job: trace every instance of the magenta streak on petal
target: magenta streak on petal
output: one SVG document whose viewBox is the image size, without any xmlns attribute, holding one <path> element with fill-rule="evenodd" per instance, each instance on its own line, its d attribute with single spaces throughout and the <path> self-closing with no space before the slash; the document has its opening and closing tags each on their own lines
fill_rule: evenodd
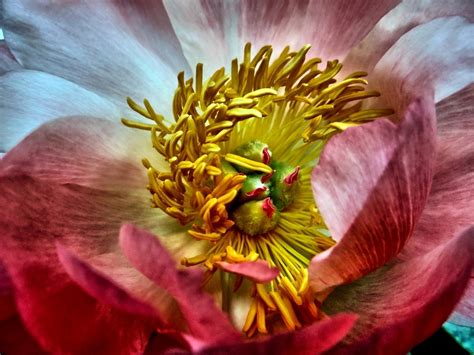
<svg viewBox="0 0 474 355">
<path fill-rule="evenodd" d="M 269 219 L 271 219 L 273 215 L 276 211 L 276 208 L 273 203 L 270 197 L 268 197 L 263 200 L 262 208 L 266 214 Z"/>
<path fill-rule="evenodd" d="M 267 187 L 263 186 L 264 187 L 259 187 L 253 190 L 246 193 L 246 196 L 251 198 L 257 196 L 261 193 L 266 191 L 267 189 Z"/>
<path fill-rule="evenodd" d="M 265 164 L 269 164 L 271 157 L 268 147 L 264 147 L 262 153 L 262 162 Z"/>
<path fill-rule="evenodd" d="M 283 180 L 285 184 L 290 185 L 294 184 L 297 181 L 300 170 L 300 168 L 298 165 L 293 172 L 286 176 Z"/>
<path fill-rule="evenodd" d="M 270 267 L 266 261 L 258 260 L 254 262 L 231 263 L 225 262 L 217 262 L 216 265 L 222 269 L 226 271 L 234 273 L 248 278 L 255 282 L 260 283 L 264 283 L 269 282 L 274 279 L 280 274 L 278 268 Z"/>
<path fill-rule="evenodd" d="M 211 296 L 205 293 L 201 288 L 202 274 L 198 269 L 177 270 L 175 262 L 154 235 L 139 229 L 132 225 L 128 224 L 122 227 L 120 233 L 120 244 L 126 256 L 135 267 L 159 286 L 166 290 L 176 299 L 193 335 L 208 344 L 225 343 L 231 341 L 237 341 L 240 337 L 227 318 L 217 307 Z"/>
<path fill-rule="evenodd" d="M 76 256 L 59 243 L 57 243 L 57 251 L 59 259 L 70 277 L 84 289 L 89 294 L 102 302 L 110 305 L 126 312 L 152 318 L 156 320 L 161 318 L 155 309 L 132 296 L 127 292 L 85 262 Z"/>
</svg>

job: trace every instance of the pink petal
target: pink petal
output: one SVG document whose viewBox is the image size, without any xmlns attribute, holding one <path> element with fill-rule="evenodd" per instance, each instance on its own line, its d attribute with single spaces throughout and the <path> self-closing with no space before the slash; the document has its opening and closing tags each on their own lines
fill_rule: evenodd
<svg viewBox="0 0 474 355">
<path fill-rule="evenodd" d="M 329 319 L 320 321 L 297 331 L 278 334 L 258 340 L 253 340 L 243 343 L 243 342 L 217 348 L 209 348 L 205 350 L 206 354 L 277 354 L 289 353 L 297 355 L 310 354 L 318 354 L 328 352 L 345 337 L 356 322 L 357 316 L 350 314 L 339 314 Z"/>
<path fill-rule="evenodd" d="M 156 106 L 157 112 L 171 113 L 172 94 L 176 86 L 176 73 L 183 69 L 182 64 L 184 60 L 176 45 L 168 45 L 167 38 L 157 34 L 154 38 L 162 49 L 161 55 L 154 54 L 142 45 L 131 32 L 121 13 L 110 1 L 93 1 L 39 2 L 35 0 L 7 0 L 2 2 L 2 13 L 4 20 L 2 24 L 5 37 L 15 57 L 27 68 L 46 72 L 64 78 L 113 101 L 123 112 L 130 114 L 125 99 L 128 95 L 139 101 L 146 97 Z M 167 63 L 166 58 L 174 58 Z M 167 28 L 167 33 L 173 29 Z"/>
<path fill-rule="evenodd" d="M 438 103 L 436 107 L 438 124 L 438 132 L 437 139 L 438 147 L 433 179 L 432 187 L 425 207 L 411 239 L 402 252 L 400 257 L 406 259 L 423 254 L 448 241 L 472 224 L 474 220 L 473 196 L 474 190 L 474 172 L 472 168 L 474 161 L 474 146 L 472 142 L 474 131 L 474 108 L 472 104 L 474 97 L 474 84 Z"/>
<path fill-rule="evenodd" d="M 0 257 L 7 268 L 13 282 L 18 310 L 28 329 L 47 350 L 54 352 L 78 352 L 97 348 L 98 352 L 105 351 L 120 352 L 140 351 L 146 343 L 150 330 L 141 320 L 110 307 L 92 298 L 76 285 L 63 270 L 56 253 L 55 241 L 59 241 L 89 262 L 97 258 L 108 259 L 118 251 L 117 233 L 123 221 L 134 220 L 143 223 L 137 216 L 148 213 L 148 209 L 142 207 L 145 201 L 133 194 L 99 191 L 73 185 L 56 185 L 38 182 L 28 177 L 1 178 L 0 189 L 0 205 L 9 207 L 0 211 L 2 223 L 0 227 Z M 145 302 L 149 301 L 145 295 L 161 301 L 163 292 L 150 287 L 151 282 L 142 279 L 138 272 L 130 273 L 123 261 L 118 258 L 98 269 L 130 294 Z M 175 310 L 164 301 L 162 307 L 167 307 L 169 313 Z M 162 315 L 163 309 L 154 303 L 151 303 Z"/>
<path fill-rule="evenodd" d="M 451 17 L 437 19 L 415 28 L 403 36 L 379 61 L 371 75 L 371 85 L 378 89 L 383 95 L 383 100 L 398 113 L 404 108 L 412 96 L 434 93 L 435 103 L 439 101 L 464 87 L 474 81 L 473 59 L 474 55 L 474 44 L 471 39 L 474 35 L 474 25 L 462 17 Z"/>
<path fill-rule="evenodd" d="M 434 107 L 428 98 L 420 98 L 411 103 L 404 115 L 404 120 L 398 128 L 387 120 L 378 120 L 360 127 L 349 129 L 329 141 L 322 154 L 319 164 L 313 171 L 313 190 L 317 204 L 333 238 L 338 241 L 337 245 L 313 258 L 309 269 L 311 285 L 315 291 L 322 291 L 330 287 L 357 279 L 381 266 L 399 253 L 412 233 L 414 227 L 421 213 L 430 188 L 434 155 Z"/>
<path fill-rule="evenodd" d="M 7 151 L 13 147 L 28 134 L 38 128 L 42 123 L 50 121 L 59 117 L 75 115 L 84 115 L 106 117 L 117 122 L 120 116 L 118 109 L 110 102 L 96 94 L 66 80 L 46 73 L 29 70 L 23 70 L 8 73 L 0 77 L 0 97 L 8 97 L 8 101 L 4 99 L 0 105 L 0 117 L 4 118 L 0 135 L 0 150 Z"/>
<path fill-rule="evenodd" d="M 130 224 L 123 226 L 120 232 L 120 244 L 125 254 L 133 265 L 146 276 L 168 292 L 176 299 L 192 333 L 196 337 L 209 344 L 227 342 L 239 339 L 239 335 L 234 329 L 225 315 L 216 306 L 214 300 L 201 289 L 202 275 L 197 269 L 177 270 L 175 261 L 169 255 L 154 235 L 139 229 Z"/>
<path fill-rule="evenodd" d="M 438 17 L 457 16 L 462 16 L 472 20 L 474 17 L 474 8 L 469 0 L 452 0 L 439 2 L 435 0 L 422 1 L 416 0 L 404 0 L 383 17 L 360 43 L 352 49 L 344 60 L 344 65 L 350 70 L 362 70 L 371 72 L 377 63 L 382 57 L 402 36 L 413 28 L 421 24 L 426 23 Z"/>
<path fill-rule="evenodd" d="M 440 327 L 448 317 L 455 305 L 460 299 L 470 278 L 471 270 L 473 266 L 474 240 L 474 228 L 471 228 L 448 243 L 440 246 L 431 252 L 408 261 L 392 265 L 381 269 L 354 284 L 336 289 L 324 304 L 328 313 L 347 312 L 354 312 L 360 315 L 360 319 L 346 341 L 345 353 L 367 353 L 382 354 L 388 352 L 396 354 L 407 353 L 414 345 L 422 341 Z"/>
<path fill-rule="evenodd" d="M 134 0 L 135 1 L 121 0 L 111 0 L 110 5 L 116 7 L 121 17 L 121 19 L 130 31 L 136 38 L 139 42 L 152 51 L 158 57 L 166 63 L 173 63 L 174 67 L 181 68 L 177 71 L 189 70 L 189 66 L 185 59 L 179 42 L 162 1 Z"/>
<path fill-rule="evenodd" d="M 210 75 L 223 66 L 230 66 L 231 60 L 237 57 L 241 57 L 244 44 L 239 34 L 240 22 L 240 4 L 237 2 L 217 2 L 207 1 L 203 2 L 191 0 L 193 1 L 164 1 L 164 5 L 178 38 L 184 54 L 193 71 L 197 63 L 204 63 L 204 67 L 205 75 Z"/>
<path fill-rule="evenodd" d="M 327 59 L 342 58 L 351 47 L 362 39 L 384 14 L 388 12 L 398 1 L 394 0 L 377 1 L 359 0 L 351 1 L 323 2 L 319 1 L 291 2 L 276 1 L 271 2 L 259 1 L 221 2 L 203 1 L 166 1 L 165 6 L 187 59 L 192 68 L 200 61 L 209 67 L 208 72 L 212 72 L 223 66 L 229 67 L 232 59 L 242 57 L 244 43 L 251 41 L 255 52 L 263 46 L 269 44 L 275 46 L 275 53 L 280 51 L 288 44 L 295 50 L 308 43 L 313 45 L 313 55 Z"/>
<path fill-rule="evenodd" d="M 159 319 L 157 312 L 150 306 L 138 300 L 117 285 L 85 262 L 81 260 L 58 242 L 57 248 L 59 259 L 69 276 L 90 295 L 103 303 L 124 311 L 128 313 L 140 315 L 151 318 Z"/>
<path fill-rule="evenodd" d="M 153 158 L 159 154 L 152 150 L 149 135 L 143 131 L 133 130 L 122 125 L 118 122 L 111 122 L 104 119 L 80 117 L 71 117 L 47 123 L 34 132 L 2 159 L 0 174 L 9 176 L 26 174 L 42 180 L 63 184 L 69 183 L 107 190 L 121 190 L 129 188 L 139 188 L 144 190 L 147 183 L 146 170 L 140 162 L 143 157 Z"/>
<path fill-rule="evenodd" d="M 255 282 L 259 283 L 263 283 L 268 282 L 276 278 L 279 274 L 279 268 L 270 267 L 267 262 L 262 260 L 258 260 L 254 262 L 233 263 L 223 262 L 218 262 L 216 263 L 218 267 L 228 272 L 234 273 L 248 278 Z"/>
<path fill-rule="evenodd" d="M 270 44 L 275 46 L 277 52 L 287 45 L 291 45 L 295 50 L 308 43 L 312 45 L 312 55 L 323 58 L 323 60 L 342 59 L 349 51 L 355 45 L 372 29 L 375 24 L 400 1 L 396 0 L 372 1 L 368 0 L 346 1 L 328 1 L 312 0 L 303 2 L 284 2 L 246 1 L 242 3 L 242 35 L 243 41 L 251 41 L 257 49 L 264 45 Z"/>
<path fill-rule="evenodd" d="M 38 344 L 36 340 L 31 336 L 25 328 L 19 316 L 14 316 L 6 320 L 0 320 L 0 346 L 2 351 L 6 354 L 31 354 L 40 355 L 47 354 Z"/>
</svg>

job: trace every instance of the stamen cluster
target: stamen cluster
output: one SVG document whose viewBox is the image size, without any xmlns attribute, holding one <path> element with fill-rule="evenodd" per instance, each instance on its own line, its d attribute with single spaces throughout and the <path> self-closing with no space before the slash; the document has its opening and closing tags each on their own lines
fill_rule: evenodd
<svg viewBox="0 0 474 355">
<path fill-rule="evenodd" d="M 219 261 L 236 263 L 261 259 L 280 270 L 280 275 L 268 284 L 254 284 L 252 294 L 254 298 L 243 329 L 248 335 L 267 332 L 266 320 L 277 314 L 289 329 L 296 329 L 304 322 L 310 322 L 322 316 L 308 290 L 308 265 L 312 256 L 334 245 L 314 204 L 309 179 L 311 170 L 324 143 L 334 134 L 349 127 L 391 114 L 392 110 L 363 109 L 361 100 L 380 95 L 375 91 L 366 91 L 365 72 L 356 72 L 337 82 L 335 78 L 343 66 L 336 60 L 327 62 L 325 68 L 319 68 L 321 60 L 317 58 L 305 60 L 310 47 L 306 46 L 294 53 L 287 47 L 271 62 L 272 46 L 264 46 L 252 58 L 250 44 L 246 44 L 243 61 L 232 60 L 230 75 L 222 68 L 203 81 L 203 64 L 197 64 L 195 77 L 185 80 L 183 71 L 178 76 L 178 85 L 173 102 L 173 123 L 156 113 L 146 98 L 143 107 L 129 98 L 128 103 L 131 109 L 152 122 L 146 123 L 122 119 L 126 126 L 150 131 L 153 146 L 166 162 L 169 170 L 159 171 L 145 158 L 143 163 L 148 173 L 148 186 L 154 205 L 184 225 L 190 224 L 189 234 L 196 239 L 211 241 L 209 249 L 203 254 L 183 259 L 182 264 L 189 266 L 201 264 L 207 269 L 208 280 L 219 268 Z M 257 209 L 265 223 L 255 223 L 250 229 L 248 218 L 255 216 Z M 227 278 L 223 285 L 223 294 L 227 294 L 230 286 Z M 241 278 L 237 278 L 232 288 L 236 291 L 242 282 Z"/>
</svg>

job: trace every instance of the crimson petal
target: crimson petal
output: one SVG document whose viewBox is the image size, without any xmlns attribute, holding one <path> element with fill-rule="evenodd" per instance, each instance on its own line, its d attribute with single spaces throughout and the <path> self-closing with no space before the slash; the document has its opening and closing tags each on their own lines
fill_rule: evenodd
<svg viewBox="0 0 474 355">
<path fill-rule="evenodd" d="M 406 353 L 415 345 L 430 335 L 443 324 L 461 297 L 470 278 L 471 270 L 474 265 L 474 227 L 473 226 L 449 242 L 424 255 L 380 269 L 353 284 L 336 289 L 324 303 L 325 311 L 329 313 L 355 312 L 361 317 L 342 348 L 347 354 L 360 353 L 383 354 L 388 352 L 396 354 Z"/>
<path fill-rule="evenodd" d="M 434 152 L 434 107 L 431 99 L 421 98 L 413 101 L 405 113 L 405 119 L 398 128 L 387 120 L 378 120 L 360 127 L 349 129 L 329 141 L 322 154 L 320 162 L 313 172 L 313 190 L 317 204 L 332 235 L 338 242 L 335 246 L 314 258 L 310 265 L 310 281 L 314 291 L 322 291 L 330 287 L 357 279 L 383 265 L 400 251 L 411 235 L 416 222 L 422 211 L 430 187 Z"/>
<path fill-rule="evenodd" d="M 297 331 L 281 333 L 259 340 L 253 340 L 216 348 L 208 348 L 204 350 L 202 354 L 234 354 L 238 355 L 243 354 L 276 354 L 289 353 L 297 355 L 310 354 L 318 354 L 323 353 L 331 349 L 345 337 L 357 320 L 357 316 L 352 314 L 339 314 L 329 319 L 320 321 Z"/>
<path fill-rule="evenodd" d="M 269 282 L 274 279 L 279 275 L 279 268 L 270 267 L 267 262 L 262 260 L 258 260 L 254 262 L 231 263 L 225 262 L 216 262 L 217 266 L 226 271 L 240 275 L 248 278 L 257 283 L 262 283 Z"/>
<path fill-rule="evenodd" d="M 176 299 L 193 335 L 204 343 L 221 343 L 239 339 L 239 335 L 232 326 L 226 316 L 216 306 L 212 297 L 204 292 L 201 287 L 202 275 L 200 271 L 193 269 L 177 270 L 175 261 L 171 257 L 155 236 L 132 225 L 128 224 L 123 226 L 120 232 L 120 244 L 124 253 L 135 267 L 159 286 L 166 290 Z"/>
<path fill-rule="evenodd" d="M 136 299 L 105 276 L 69 251 L 58 242 L 57 247 L 59 259 L 70 277 L 88 293 L 93 297 L 104 303 L 132 314 L 136 314 L 157 319 L 159 316 L 156 311 L 150 306 Z"/>
</svg>

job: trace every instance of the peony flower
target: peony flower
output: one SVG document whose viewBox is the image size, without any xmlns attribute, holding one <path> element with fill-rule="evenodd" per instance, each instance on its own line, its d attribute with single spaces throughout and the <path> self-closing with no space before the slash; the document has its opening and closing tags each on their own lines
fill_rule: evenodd
<svg viewBox="0 0 474 355">
<path fill-rule="evenodd" d="M 403 353 L 435 331 L 451 315 L 455 321 L 468 325 L 472 314 L 472 172 L 469 164 L 474 146 L 470 141 L 472 107 L 473 5 L 456 0 L 446 4 L 384 1 L 320 2 L 164 2 L 40 2 L 3 0 L 1 23 L 9 50 L 0 50 L 2 139 L 1 185 L 0 312 L 0 351 L 70 353 L 154 353 L 177 352 L 214 353 L 297 353 L 346 352 Z"/>
</svg>

